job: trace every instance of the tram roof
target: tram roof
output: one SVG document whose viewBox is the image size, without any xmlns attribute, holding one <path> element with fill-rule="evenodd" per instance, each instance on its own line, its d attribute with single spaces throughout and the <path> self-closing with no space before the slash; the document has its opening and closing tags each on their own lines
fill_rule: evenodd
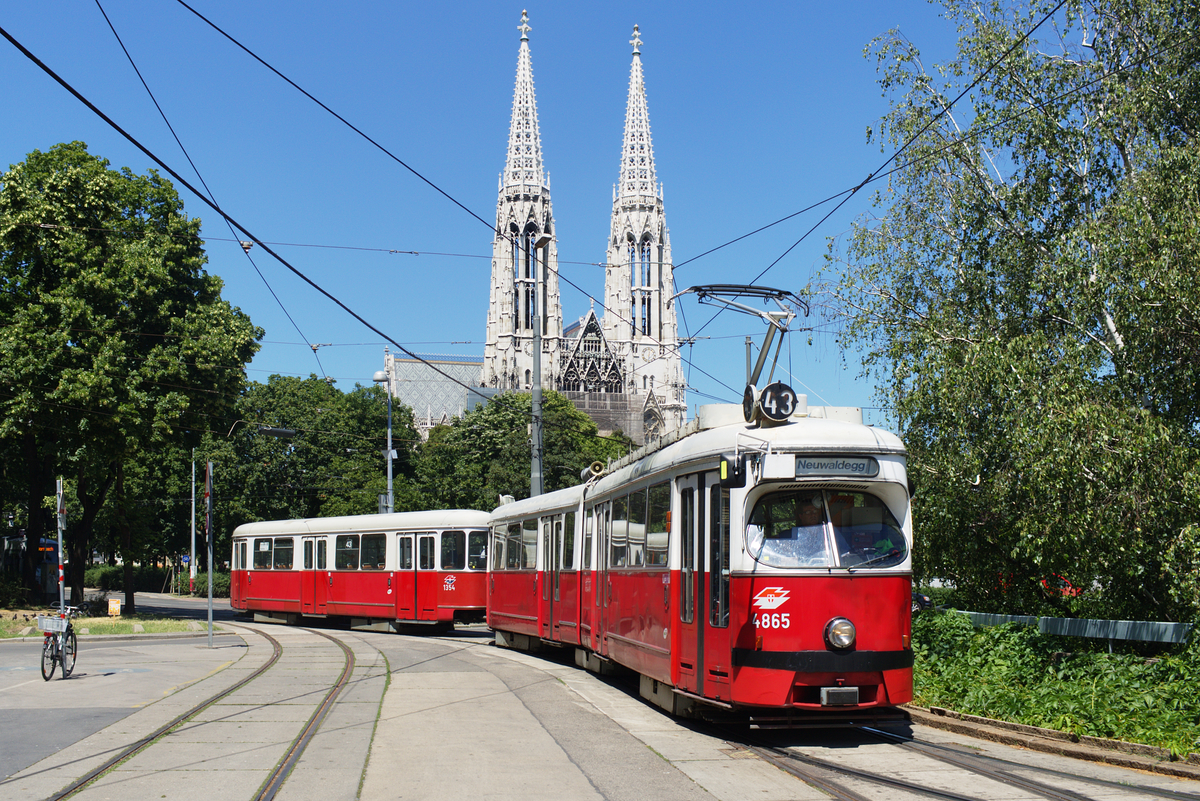
<svg viewBox="0 0 1200 801">
<path fill-rule="evenodd" d="M 782 449 L 792 453 L 885 455 L 905 456 L 907 451 L 898 436 L 884 429 L 861 424 L 861 410 L 811 406 L 808 417 L 793 417 L 783 424 L 766 427 L 746 424 L 740 405 L 702 405 L 697 417 L 686 426 L 666 433 L 664 437 L 610 464 L 607 474 L 596 483 L 596 491 L 603 491 L 622 483 L 635 481 L 642 476 L 718 456 Z"/>
<path fill-rule="evenodd" d="M 489 517 L 487 512 L 472 510 L 428 510 L 424 511 L 363 515 L 253 522 L 244 524 L 235 529 L 234 536 L 248 536 L 322 534 L 346 532 L 465 528 L 487 528 Z"/>
</svg>

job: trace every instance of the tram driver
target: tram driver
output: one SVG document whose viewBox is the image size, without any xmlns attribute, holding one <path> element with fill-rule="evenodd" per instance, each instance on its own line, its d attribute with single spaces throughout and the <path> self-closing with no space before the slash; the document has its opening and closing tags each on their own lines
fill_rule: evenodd
<svg viewBox="0 0 1200 801">
<path fill-rule="evenodd" d="M 803 566 L 826 565 L 830 564 L 824 503 L 821 491 L 789 493 L 764 498 L 757 504 L 748 529 L 750 550 L 758 560 L 766 564 L 780 566 Z"/>
</svg>

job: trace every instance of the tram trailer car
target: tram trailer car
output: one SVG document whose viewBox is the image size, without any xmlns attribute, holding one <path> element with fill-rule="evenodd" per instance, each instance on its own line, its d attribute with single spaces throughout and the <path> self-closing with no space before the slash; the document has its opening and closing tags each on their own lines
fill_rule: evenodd
<svg viewBox="0 0 1200 801">
<path fill-rule="evenodd" d="M 485 615 L 486 552 L 489 515 L 484 511 L 442 510 L 248 523 L 236 528 L 233 534 L 231 607 L 253 612 L 256 621 L 296 623 L 303 617 L 346 617 L 354 629 L 388 631 L 414 624 L 441 626 L 482 621 Z"/>
<path fill-rule="evenodd" d="M 912 700 L 911 599 L 912 526 L 905 449 L 896 435 L 861 423 L 861 409 L 815 407 L 770 428 L 745 424 L 740 406 L 704 406 L 689 425 L 611 465 L 607 473 L 582 485 L 503 505 L 492 513 L 486 618 L 500 645 L 534 650 L 543 646 L 575 647 L 578 665 L 603 673 L 615 663 L 640 673 L 641 695 L 676 715 L 704 717 L 739 714 L 762 726 L 849 722 L 900 716 L 895 706 Z"/>
</svg>

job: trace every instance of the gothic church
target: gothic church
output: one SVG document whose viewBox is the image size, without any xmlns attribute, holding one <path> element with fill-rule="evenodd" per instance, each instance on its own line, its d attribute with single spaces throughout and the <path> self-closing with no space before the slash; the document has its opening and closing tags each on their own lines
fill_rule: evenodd
<svg viewBox="0 0 1200 801">
<path fill-rule="evenodd" d="M 523 14 L 506 163 L 499 182 L 486 339 L 480 383 L 488 391 L 528 391 L 533 382 L 535 333 L 540 341 L 542 387 L 559 390 L 595 421 L 603 433 L 620 429 L 640 444 L 686 422 L 686 397 L 678 347 L 670 239 L 665 220 L 662 186 L 657 183 L 640 51 L 642 42 L 635 26 L 619 180 L 615 186 L 606 258 L 602 317 L 591 308 L 578 322 L 564 329 L 559 277 L 556 233 L 547 174 L 543 163 L 530 53 L 528 16 Z"/>
</svg>

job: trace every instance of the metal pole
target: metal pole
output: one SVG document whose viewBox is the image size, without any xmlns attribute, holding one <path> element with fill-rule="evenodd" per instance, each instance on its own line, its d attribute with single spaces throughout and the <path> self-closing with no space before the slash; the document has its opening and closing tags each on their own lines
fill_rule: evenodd
<svg viewBox="0 0 1200 801">
<path fill-rule="evenodd" d="M 543 451 L 542 387 L 541 355 L 542 351 L 542 318 L 545 311 L 542 307 L 541 294 L 546 257 L 546 248 L 552 240 L 551 235 L 543 233 L 532 243 L 530 255 L 534 262 L 533 321 L 533 372 L 531 392 L 531 449 L 532 447 L 530 497 L 540 496 L 544 490 Z"/>
<path fill-rule="evenodd" d="M 194 595 L 194 582 L 196 574 L 195 559 L 196 554 L 195 543 L 196 528 L 195 523 L 196 517 L 195 494 L 195 468 L 194 453 L 195 449 L 193 447 L 192 451 L 191 474 L 191 513 L 190 522 L 191 540 L 189 556 L 189 593 Z"/>
<path fill-rule="evenodd" d="M 392 397 L 390 375 L 389 371 L 386 390 L 387 394 L 387 460 L 387 511 L 390 515 L 394 511 L 393 486 L 393 462 L 394 454 L 392 440 Z"/>
<path fill-rule="evenodd" d="M 206 483 L 205 492 L 206 514 L 205 528 L 207 541 L 208 581 L 208 648 L 213 648 L 213 561 L 214 549 L 212 524 L 213 510 L 213 463 L 208 460 L 206 470 Z"/>
<path fill-rule="evenodd" d="M 394 512 L 393 481 L 393 461 L 395 454 L 392 445 L 392 407 L 391 370 L 389 366 L 389 351 L 385 346 L 385 370 L 375 372 L 373 378 L 374 382 L 385 385 L 385 390 L 387 397 L 387 438 L 386 449 L 384 453 L 387 473 L 387 492 L 384 513 L 390 513 Z"/>
<path fill-rule="evenodd" d="M 58 559 L 58 575 L 59 605 L 60 613 L 64 613 L 65 598 L 64 593 L 64 580 L 63 561 L 64 539 L 66 519 L 63 479 L 59 478 L 57 482 L 56 492 L 57 496 L 57 525 L 58 541 L 57 545 Z"/>
</svg>

